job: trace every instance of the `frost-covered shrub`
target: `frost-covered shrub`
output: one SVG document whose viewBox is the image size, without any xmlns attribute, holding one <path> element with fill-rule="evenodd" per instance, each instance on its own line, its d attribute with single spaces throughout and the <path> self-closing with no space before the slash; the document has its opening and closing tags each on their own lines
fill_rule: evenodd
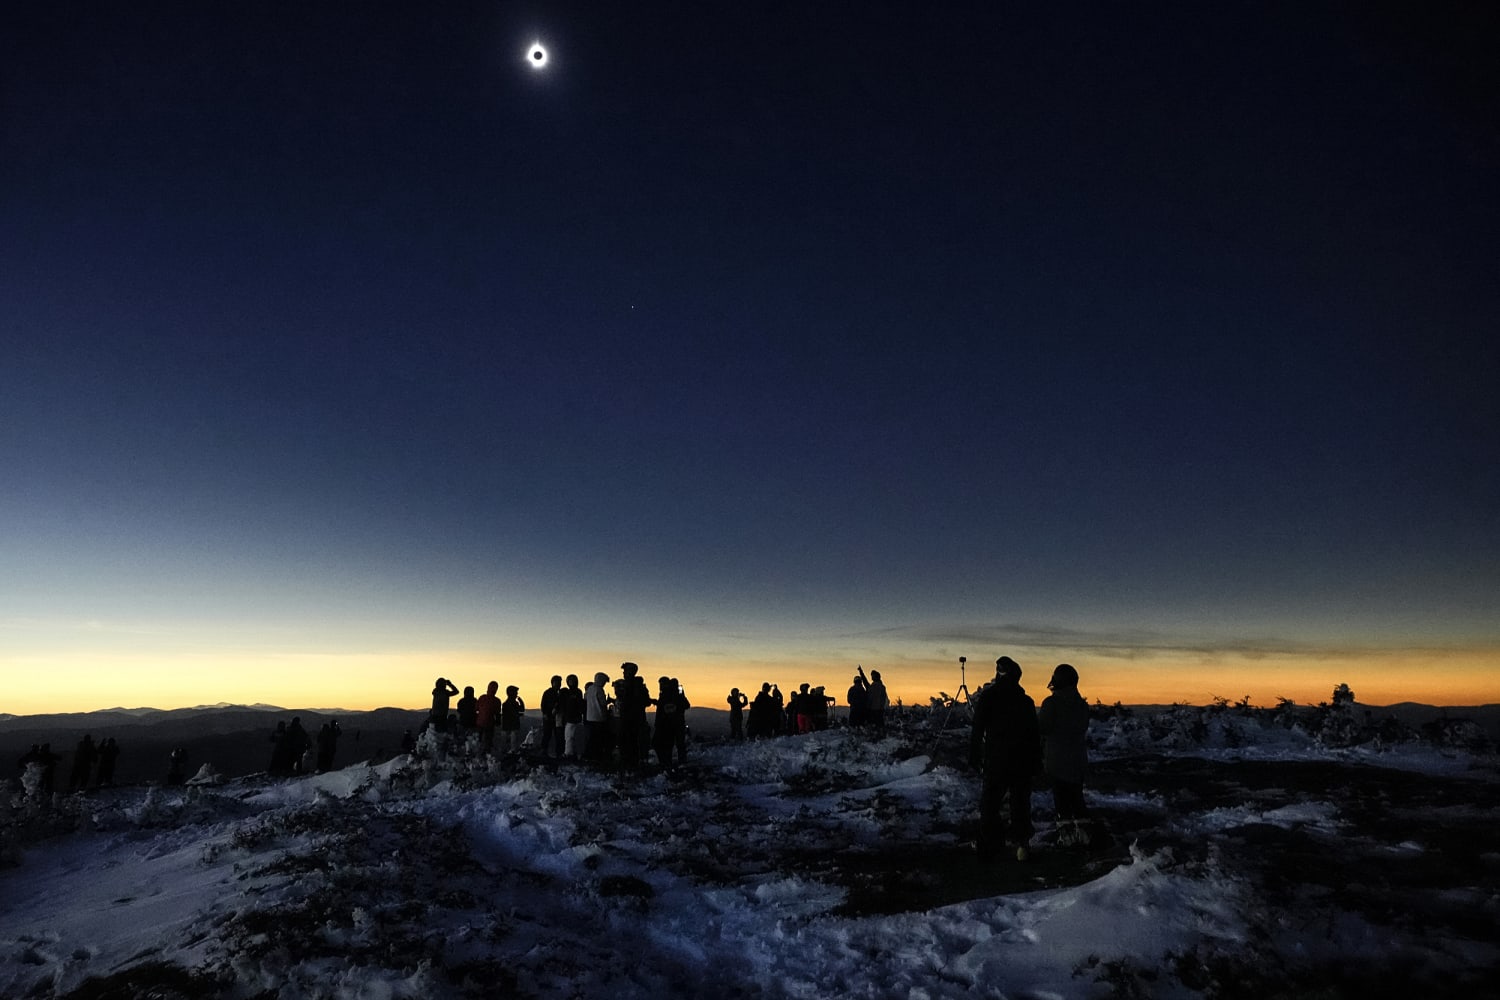
<svg viewBox="0 0 1500 1000">
<path fill-rule="evenodd" d="M 1422 737 L 1437 746 L 1463 749 L 1473 752 L 1484 752 L 1489 749 L 1491 741 L 1480 726 L 1468 719 L 1451 719 L 1445 716 L 1422 725 Z"/>
</svg>

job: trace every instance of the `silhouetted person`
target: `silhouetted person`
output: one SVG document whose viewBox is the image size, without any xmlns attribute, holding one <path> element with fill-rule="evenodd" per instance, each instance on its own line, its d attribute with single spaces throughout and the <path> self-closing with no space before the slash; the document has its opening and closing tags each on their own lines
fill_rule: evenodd
<svg viewBox="0 0 1500 1000">
<path fill-rule="evenodd" d="M 829 714 L 829 708 L 836 701 L 832 696 L 827 696 L 824 686 L 816 686 L 811 690 L 809 704 L 813 731 L 820 731 L 828 728 Z"/>
<path fill-rule="evenodd" d="M 320 727 L 317 739 L 317 760 L 316 767 L 318 772 L 326 772 L 333 768 L 338 739 L 341 731 L 337 720 L 329 720 Z"/>
<path fill-rule="evenodd" d="M 167 776 L 166 783 L 171 786 L 178 786 L 183 785 L 186 779 L 185 771 L 187 756 L 186 749 L 177 746 L 171 753 L 169 757 L 169 771 Z"/>
<path fill-rule="evenodd" d="M 540 701 L 540 711 L 542 718 L 542 726 L 540 742 L 541 756 L 546 757 L 555 756 L 562 733 L 558 725 L 558 713 L 563 677 L 555 674 L 550 680 L 550 687 L 543 692 Z"/>
<path fill-rule="evenodd" d="M 114 775 L 116 764 L 120 751 L 115 738 L 109 737 L 100 744 L 98 752 L 98 761 L 97 784 L 102 787 L 112 786 L 114 781 Z"/>
<path fill-rule="evenodd" d="M 1087 842 L 1087 832 L 1079 825 L 1085 816 L 1083 789 L 1087 760 L 1088 704 L 1078 691 L 1078 672 L 1069 664 L 1058 664 L 1048 685 L 1053 693 L 1044 700 L 1038 712 L 1038 724 L 1043 747 L 1043 766 L 1052 782 L 1055 808 L 1059 825 L 1058 842 L 1066 846 Z"/>
<path fill-rule="evenodd" d="M 432 704 L 429 719 L 429 725 L 441 733 L 445 731 L 450 710 L 450 703 L 452 696 L 459 693 L 458 688 L 447 679 L 442 677 L 437 677 L 432 693 Z"/>
<path fill-rule="evenodd" d="M 584 692 L 585 742 L 584 753 L 587 761 L 604 762 L 610 754 L 610 714 L 609 679 L 606 673 L 597 671 L 592 682 L 587 685 Z"/>
<path fill-rule="evenodd" d="M 866 681 L 866 717 L 868 724 L 880 734 L 884 733 L 886 711 L 889 706 L 889 699 L 879 671 L 873 669 Z M 862 665 L 857 668 L 861 678 L 865 677 Z"/>
<path fill-rule="evenodd" d="M 42 766 L 42 790 L 49 795 L 55 790 L 55 782 L 56 766 L 62 759 L 60 755 L 52 752 L 50 746 L 50 742 L 45 742 L 41 745 L 39 759 Z"/>
<path fill-rule="evenodd" d="M 682 703 L 674 681 L 667 677 L 661 677 L 659 683 L 652 746 L 662 767 L 669 768 L 673 765 L 673 755 L 685 724 Z"/>
<path fill-rule="evenodd" d="M 506 699 L 502 702 L 500 727 L 502 748 L 507 754 L 519 752 L 521 747 L 521 725 L 525 710 L 524 702 L 519 695 L 519 687 L 512 685 L 506 688 Z"/>
<path fill-rule="evenodd" d="M 89 776 L 97 759 L 97 749 L 90 734 L 83 737 L 76 746 L 70 773 L 69 787 L 70 791 L 86 788 L 89 782 Z"/>
<path fill-rule="evenodd" d="M 787 707 L 790 723 L 789 732 L 796 734 L 810 733 L 812 729 L 812 697 L 808 683 L 804 682 L 790 697 Z"/>
<path fill-rule="evenodd" d="M 982 689 L 974 704 L 970 754 L 970 763 L 984 771 L 979 805 L 980 829 L 976 846 L 982 858 L 995 855 L 1007 838 L 1016 845 L 1016 858 L 1025 860 L 1033 831 L 1030 808 L 1033 779 L 1041 765 L 1041 751 L 1035 704 L 1018 683 L 1023 672 L 1018 664 L 1006 655 L 997 660 L 996 680 Z M 1000 810 L 1008 798 L 1010 826 L 1001 821 Z"/>
<path fill-rule="evenodd" d="M 487 752 L 493 752 L 495 733 L 501 715 L 501 701 L 497 695 L 498 682 L 493 680 L 488 683 L 486 693 L 476 700 L 476 724 L 482 749 Z"/>
<path fill-rule="evenodd" d="M 768 737 L 776 732 L 778 706 L 772 694 L 773 685 L 766 681 L 751 703 L 749 723 L 749 736 L 753 739 Z"/>
<path fill-rule="evenodd" d="M 559 711 L 563 736 L 563 756 L 568 759 L 575 760 L 581 756 L 584 742 L 584 728 L 585 716 L 584 693 L 579 687 L 579 679 L 576 674 L 569 674 L 566 679 L 566 685 L 561 691 Z"/>
<path fill-rule="evenodd" d="M 847 693 L 848 713 L 848 723 L 850 727 L 857 728 L 861 727 L 866 723 L 868 694 L 865 680 L 862 673 L 853 678 L 853 682 Z"/>
<path fill-rule="evenodd" d="M 287 725 L 284 720 L 278 722 L 276 728 L 270 738 L 273 747 L 267 771 L 274 776 L 290 775 L 292 771 L 292 750 L 287 733 Z"/>
<path fill-rule="evenodd" d="M 305 755 L 312 746 L 311 738 L 302 725 L 299 717 L 294 717 L 288 726 L 284 738 L 287 744 L 290 763 L 291 773 L 296 774 L 302 774 L 306 769 Z"/>
<path fill-rule="evenodd" d="M 739 741 L 744 739 L 744 708 L 749 702 L 749 698 L 736 687 L 731 689 L 727 701 L 730 713 L 730 731 L 731 739 Z"/>
<path fill-rule="evenodd" d="M 653 702 L 643 680 L 638 676 L 639 668 L 637 664 L 626 661 L 621 667 L 623 678 L 614 682 L 614 698 L 620 726 L 619 738 L 620 766 L 622 771 L 636 768 L 642 763 L 643 733 L 647 731 L 646 710 Z"/>
<path fill-rule="evenodd" d="M 460 733 L 464 739 L 477 730 L 477 709 L 478 701 L 474 694 L 474 687 L 466 686 L 463 690 L 463 695 L 455 706 Z"/>
<path fill-rule="evenodd" d="M 671 677 L 671 685 L 677 699 L 682 717 L 682 724 L 676 736 L 676 745 L 679 756 L 679 762 L 686 762 L 688 736 L 690 727 L 687 722 L 687 712 L 691 705 L 686 695 L 685 690 L 679 679 Z"/>
</svg>

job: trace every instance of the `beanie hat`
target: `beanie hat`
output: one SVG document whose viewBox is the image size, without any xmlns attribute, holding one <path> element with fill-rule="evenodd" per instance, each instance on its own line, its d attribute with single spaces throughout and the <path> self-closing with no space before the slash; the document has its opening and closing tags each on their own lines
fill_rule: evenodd
<svg viewBox="0 0 1500 1000">
<path fill-rule="evenodd" d="M 1018 680 L 1022 675 L 1022 670 L 1019 664 L 1008 656 L 1002 656 L 996 660 L 996 675 L 1002 677 L 1010 677 Z"/>
</svg>

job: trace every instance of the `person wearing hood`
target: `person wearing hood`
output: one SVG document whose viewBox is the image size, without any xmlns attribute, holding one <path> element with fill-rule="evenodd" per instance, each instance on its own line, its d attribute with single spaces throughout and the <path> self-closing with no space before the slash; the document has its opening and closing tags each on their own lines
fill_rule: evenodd
<svg viewBox="0 0 1500 1000">
<path fill-rule="evenodd" d="M 1007 840 L 1014 844 L 1017 860 L 1027 860 L 1030 839 L 1034 831 L 1031 820 L 1031 798 L 1033 777 L 1041 767 L 1041 746 L 1035 704 L 1020 685 L 1021 667 L 1007 655 L 997 659 L 995 680 L 983 688 L 975 701 L 971 735 L 970 762 L 984 774 L 979 806 L 980 828 L 976 846 L 981 857 L 993 857 Z M 1001 819 L 1001 806 L 1009 801 L 1009 825 Z"/>
<path fill-rule="evenodd" d="M 1085 814 L 1083 787 L 1087 759 L 1088 705 L 1077 689 L 1079 679 L 1077 669 L 1065 663 L 1056 667 L 1048 686 L 1053 693 L 1044 700 L 1038 712 L 1038 723 L 1043 746 L 1043 767 L 1052 784 L 1058 827 L 1058 844 L 1066 845 L 1087 844 L 1088 836 L 1082 824 Z"/>
</svg>

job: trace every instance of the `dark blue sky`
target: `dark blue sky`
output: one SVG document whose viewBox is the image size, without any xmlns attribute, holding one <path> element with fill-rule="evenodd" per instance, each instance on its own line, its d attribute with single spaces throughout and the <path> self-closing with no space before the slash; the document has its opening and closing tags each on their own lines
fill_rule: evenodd
<svg viewBox="0 0 1500 1000">
<path fill-rule="evenodd" d="M 899 656 L 947 661 L 953 639 L 1076 628 L 1124 650 L 1130 629 L 1213 642 L 1495 646 L 1500 597 L 1500 406 L 1497 402 L 1500 230 L 1496 15 L 1479 3 L 1430 11 L 1368 5 L 1105 5 L 1036 10 L 1002 4 L 494 5 L 183 5 L 174 9 L 40 5 L 7 12 L 0 35 L 0 467 L 0 583 L 13 657 L 65 646 L 66 621 L 286 628 L 286 647 L 366 644 L 426 648 L 446 629 L 466 648 L 500 650 L 528 628 L 533 649 L 585 619 L 693 637 L 669 644 L 678 655 L 839 657 L 859 634 L 900 634 Z M 539 74 L 522 57 L 533 37 L 553 53 Z"/>
</svg>

